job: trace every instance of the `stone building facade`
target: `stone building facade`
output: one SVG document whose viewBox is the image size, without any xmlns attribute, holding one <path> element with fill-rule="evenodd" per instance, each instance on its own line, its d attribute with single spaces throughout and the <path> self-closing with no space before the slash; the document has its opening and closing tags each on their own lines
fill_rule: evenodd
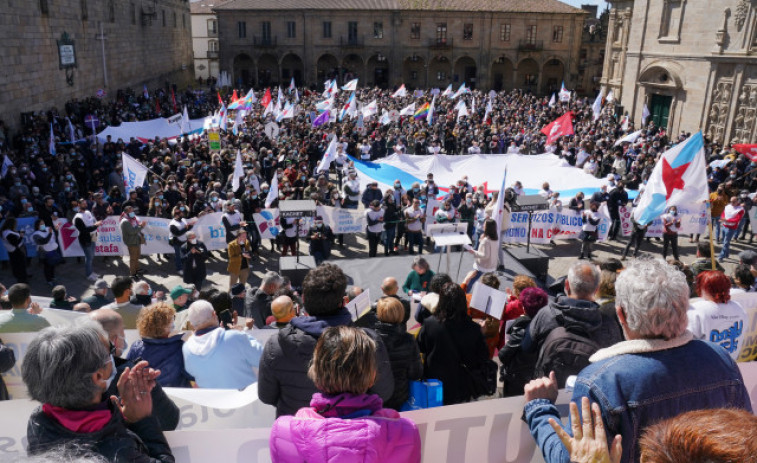
<svg viewBox="0 0 757 463">
<path fill-rule="evenodd" d="M 714 2 L 698 2 L 686 0 L 621 0 L 611 2 L 602 85 L 614 91 L 624 109 L 630 113 L 636 123 L 640 123 L 644 105 L 648 106 L 653 122 L 674 132 L 703 130 L 705 136 L 722 143 L 757 143 L 757 8 L 752 0 L 721 0 Z"/>
<path fill-rule="evenodd" d="M 235 84 L 259 87 L 288 83 L 293 76 L 298 85 L 319 85 L 327 79 L 335 76 L 342 82 L 354 77 L 360 77 L 360 85 L 395 86 L 403 83 L 410 88 L 444 87 L 464 82 L 471 87 L 502 89 L 525 88 L 544 95 L 558 88 L 563 79 L 571 89 L 576 83 L 579 51 L 586 12 L 554 0 L 377 0 L 369 3 L 356 0 L 324 0 L 308 3 L 271 0 L 233 0 L 214 9 L 218 16 L 221 71 L 229 71 Z"/>
<path fill-rule="evenodd" d="M 578 65 L 578 79 L 575 91 L 580 95 L 596 96 L 601 87 L 601 78 L 604 64 L 605 48 L 609 11 L 605 10 L 597 18 L 598 9 L 597 5 L 583 5 L 582 8 L 589 13 L 584 23 Z"/>
<path fill-rule="evenodd" d="M 194 60 L 194 77 L 206 79 L 212 77 L 217 79 L 220 75 L 219 58 L 218 20 L 213 8 L 227 2 L 229 0 L 197 0 L 190 3 L 192 34 L 192 44 Z"/>
<path fill-rule="evenodd" d="M 46 110 L 53 106 L 60 108 L 69 99 L 95 96 L 100 89 L 113 97 L 118 88 L 162 85 L 166 80 L 180 84 L 191 83 L 193 76 L 189 4 L 184 0 L 6 0 L 0 10 L 0 38 L 4 45 L 0 54 L 0 116 L 11 128 L 20 124 L 19 114 L 28 111 Z M 61 69 L 61 56 L 67 64 L 75 56 L 76 67 Z M 64 34 L 73 42 L 73 47 L 63 44 Z"/>
</svg>

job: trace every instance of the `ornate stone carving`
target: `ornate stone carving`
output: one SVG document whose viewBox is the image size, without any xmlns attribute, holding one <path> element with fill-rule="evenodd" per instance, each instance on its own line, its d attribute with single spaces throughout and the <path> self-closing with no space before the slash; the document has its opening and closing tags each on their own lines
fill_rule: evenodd
<svg viewBox="0 0 757 463">
<path fill-rule="evenodd" d="M 732 80 L 721 77 L 716 83 L 712 91 L 712 96 L 710 109 L 708 113 L 708 127 L 707 132 L 711 140 L 723 143 L 724 138 L 731 97 L 733 89 L 733 85 Z"/>
<path fill-rule="evenodd" d="M 754 142 L 757 137 L 754 130 L 755 126 L 755 117 L 757 114 L 757 80 L 749 80 L 742 85 L 742 87 L 739 92 L 733 126 L 731 142 L 750 143 Z"/>
<path fill-rule="evenodd" d="M 750 0 L 740 0 L 736 7 L 735 15 L 734 16 L 737 27 L 740 32 L 746 20 L 749 11 L 750 5 Z"/>
</svg>

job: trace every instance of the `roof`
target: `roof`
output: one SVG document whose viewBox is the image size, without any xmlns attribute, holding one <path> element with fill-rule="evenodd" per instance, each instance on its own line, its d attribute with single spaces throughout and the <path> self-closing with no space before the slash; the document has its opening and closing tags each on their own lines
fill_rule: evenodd
<svg viewBox="0 0 757 463">
<path fill-rule="evenodd" d="M 194 0 L 190 2 L 190 14 L 214 14 L 212 9 L 228 3 L 234 0 Z"/>
<path fill-rule="evenodd" d="M 542 13 L 584 14 L 583 10 L 576 8 L 557 0 L 231 0 L 213 8 L 219 11 L 246 10 L 354 10 L 407 11 L 448 11 Z"/>
</svg>

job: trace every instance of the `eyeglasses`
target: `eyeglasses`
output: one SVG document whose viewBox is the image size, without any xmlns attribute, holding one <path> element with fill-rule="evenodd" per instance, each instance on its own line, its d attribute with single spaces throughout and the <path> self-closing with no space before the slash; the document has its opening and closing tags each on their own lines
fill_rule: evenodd
<svg viewBox="0 0 757 463">
<path fill-rule="evenodd" d="M 114 356 L 114 357 L 116 356 L 116 352 L 117 350 L 115 345 L 110 341 L 109 342 L 109 349 L 110 355 Z"/>
</svg>

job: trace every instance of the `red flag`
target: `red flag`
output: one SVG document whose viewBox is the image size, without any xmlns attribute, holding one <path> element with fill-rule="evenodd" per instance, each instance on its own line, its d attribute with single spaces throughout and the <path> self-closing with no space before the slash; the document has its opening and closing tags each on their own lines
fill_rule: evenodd
<svg viewBox="0 0 757 463">
<path fill-rule="evenodd" d="M 237 91 L 235 88 L 233 91 L 231 102 L 236 102 L 238 100 Z"/>
<path fill-rule="evenodd" d="M 161 109 L 159 99 L 156 98 L 156 112 L 157 114 L 161 114 Z"/>
<path fill-rule="evenodd" d="M 574 134 L 573 124 L 572 123 L 573 113 L 570 111 L 546 126 L 540 132 L 547 136 L 547 140 L 546 144 L 549 145 L 553 144 L 561 136 Z"/>
<path fill-rule="evenodd" d="M 219 103 L 219 105 L 223 105 L 224 104 L 222 98 L 220 94 L 220 92 L 217 92 L 218 99 Z"/>
<path fill-rule="evenodd" d="M 175 94 L 173 88 L 171 88 L 171 94 L 172 100 L 173 112 L 176 113 L 176 103 Z"/>
<path fill-rule="evenodd" d="M 267 88 L 265 93 L 263 97 L 260 102 L 261 106 L 266 107 L 268 106 L 272 99 L 271 92 L 270 88 Z"/>
<path fill-rule="evenodd" d="M 735 144 L 731 147 L 738 152 L 744 155 L 752 162 L 757 162 L 757 144 Z"/>
</svg>

